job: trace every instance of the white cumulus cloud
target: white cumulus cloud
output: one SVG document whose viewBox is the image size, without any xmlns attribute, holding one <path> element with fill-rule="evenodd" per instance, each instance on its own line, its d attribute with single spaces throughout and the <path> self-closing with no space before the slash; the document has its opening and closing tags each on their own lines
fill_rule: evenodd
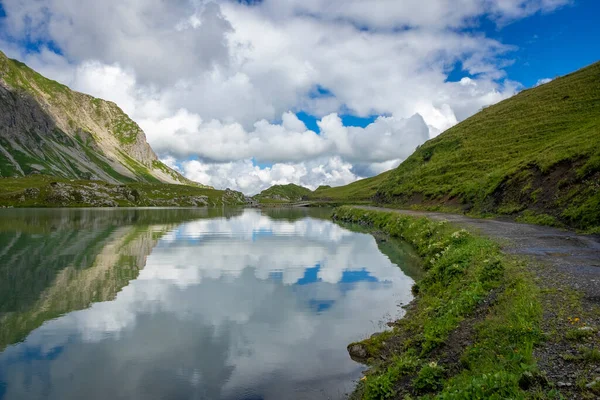
<svg viewBox="0 0 600 400">
<path fill-rule="evenodd" d="M 521 85 L 508 79 L 502 68 L 509 63 L 513 45 L 486 37 L 474 21 L 485 17 L 500 26 L 539 12 L 550 12 L 567 4 L 567 0 L 430 0 L 424 8 L 421 1 L 265 0 L 253 6 L 229 1 L 178 0 L 174 2 L 127 0 L 97 2 L 73 0 L 4 0 L 5 17 L 0 19 L 0 46 L 7 53 L 26 62 L 39 71 L 78 90 L 116 102 L 146 131 L 149 142 L 162 158 L 177 166 L 189 177 L 217 187 L 228 187 L 254 192 L 272 183 L 341 184 L 396 166 L 420 144 L 485 107 L 515 94 Z M 344 126 L 341 115 L 377 118 L 365 127 Z M 320 132 L 311 131 L 296 115 L 300 110 L 316 117 Z M 463 69 L 463 79 L 453 82 L 447 77 L 457 65 Z M 26 42 L 37 43 L 39 52 L 23 46 Z"/>
</svg>

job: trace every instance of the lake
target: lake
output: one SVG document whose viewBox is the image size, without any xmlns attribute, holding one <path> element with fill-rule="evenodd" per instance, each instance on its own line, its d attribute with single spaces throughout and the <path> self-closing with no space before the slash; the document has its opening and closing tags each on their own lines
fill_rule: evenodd
<svg viewBox="0 0 600 400">
<path fill-rule="evenodd" d="M 0 399 L 339 399 L 350 393 L 365 367 L 351 360 L 345 346 L 386 328 L 386 323 L 404 315 L 401 306 L 410 302 L 413 279 L 419 272 L 418 259 L 405 243 L 366 234 L 356 227 L 338 225 L 327 219 L 331 210 L 273 209 L 54 209 L 42 210 L 0 209 Z"/>
</svg>

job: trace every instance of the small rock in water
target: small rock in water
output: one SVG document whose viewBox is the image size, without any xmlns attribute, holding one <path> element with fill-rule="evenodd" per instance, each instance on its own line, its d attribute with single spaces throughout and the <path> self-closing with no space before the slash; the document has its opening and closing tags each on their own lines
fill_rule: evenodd
<svg viewBox="0 0 600 400">
<path fill-rule="evenodd" d="M 358 344 L 354 344 L 348 348 L 349 354 L 353 357 L 362 358 L 366 358 L 367 356 L 367 352 L 365 348 L 362 345 Z"/>
</svg>

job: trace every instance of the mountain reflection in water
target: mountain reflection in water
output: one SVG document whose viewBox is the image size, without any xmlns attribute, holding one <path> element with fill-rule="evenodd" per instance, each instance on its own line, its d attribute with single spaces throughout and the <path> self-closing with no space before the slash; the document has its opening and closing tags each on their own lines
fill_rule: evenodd
<svg viewBox="0 0 600 400">
<path fill-rule="evenodd" d="M 154 399 L 282 399 L 342 398 L 365 368 L 349 359 L 345 346 L 384 328 L 386 321 L 402 316 L 400 305 L 409 302 L 412 279 L 402 271 L 417 271 L 415 257 L 404 244 L 390 240 L 378 244 L 373 236 L 342 227 L 326 219 L 326 211 L 288 210 L 131 209 L 127 210 L 0 210 L 0 399 L 40 398 L 63 399 Z"/>
</svg>

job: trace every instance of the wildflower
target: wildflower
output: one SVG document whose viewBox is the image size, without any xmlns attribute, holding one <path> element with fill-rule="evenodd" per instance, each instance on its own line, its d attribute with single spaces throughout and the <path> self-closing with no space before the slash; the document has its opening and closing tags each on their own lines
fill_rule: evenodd
<svg viewBox="0 0 600 400">
<path fill-rule="evenodd" d="M 433 368 L 437 368 L 438 364 L 437 366 L 437 362 L 433 361 L 429 363 L 429 367 Z"/>
</svg>

